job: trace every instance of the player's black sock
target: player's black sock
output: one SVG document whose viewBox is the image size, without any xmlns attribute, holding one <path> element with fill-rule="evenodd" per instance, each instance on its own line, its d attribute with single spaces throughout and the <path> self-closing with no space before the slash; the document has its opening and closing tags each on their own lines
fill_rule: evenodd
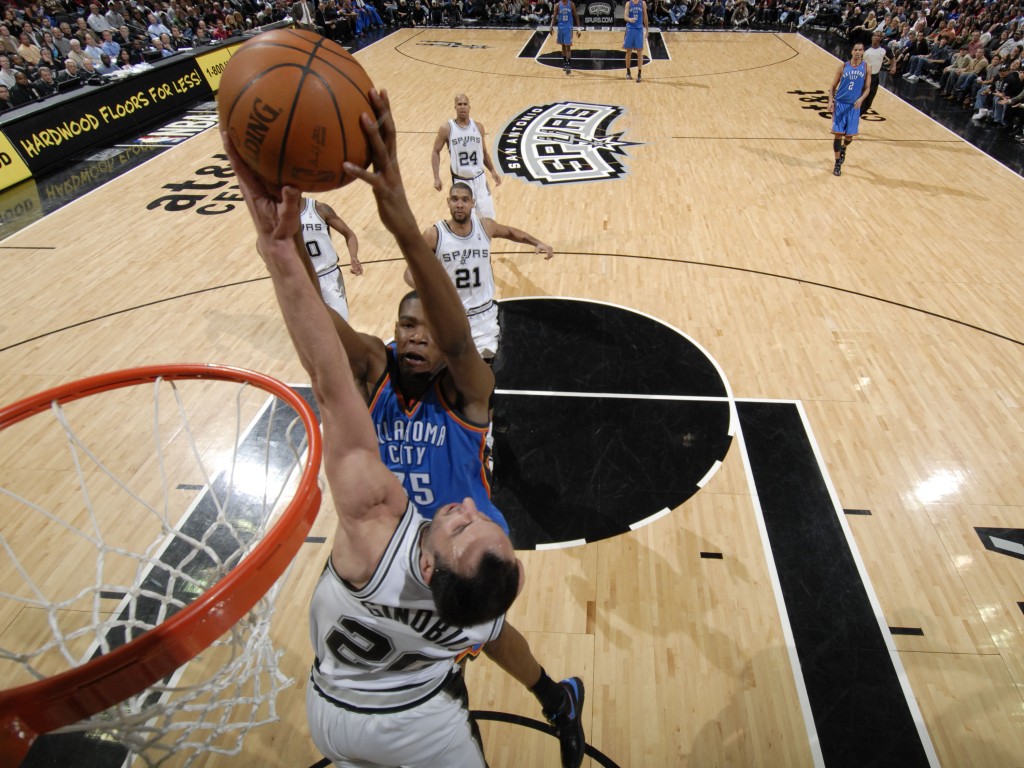
<svg viewBox="0 0 1024 768">
<path fill-rule="evenodd" d="M 537 683 L 529 689 L 535 696 L 541 704 L 543 710 L 547 713 L 553 713 L 558 711 L 562 705 L 565 695 L 563 688 L 549 677 L 542 667 L 540 678 Z"/>
</svg>

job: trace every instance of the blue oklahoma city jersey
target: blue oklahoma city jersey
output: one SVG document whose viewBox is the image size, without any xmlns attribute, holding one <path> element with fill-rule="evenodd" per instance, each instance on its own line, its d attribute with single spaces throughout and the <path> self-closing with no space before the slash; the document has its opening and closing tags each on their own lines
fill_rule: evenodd
<svg viewBox="0 0 1024 768">
<path fill-rule="evenodd" d="M 474 425 L 457 416 L 446 402 L 440 386 L 441 374 L 435 377 L 421 399 L 410 403 L 405 403 L 392 384 L 398 373 L 393 347 L 387 347 L 387 369 L 372 397 L 370 411 L 379 444 L 381 459 L 402 483 L 409 497 L 424 517 L 432 519 L 439 507 L 471 497 L 479 510 L 495 521 L 507 532 L 508 526 L 500 512 L 490 499 L 490 485 L 485 468 L 485 442 L 487 427 Z"/>
<path fill-rule="evenodd" d="M 556 11 L 557 25 L 560 30 L 571 30 L 573 26 L 573 20 L 572 7 L 569 2 L 558 2 L 555 7 Z"/>
<path fill-rule="evenodd" d="M 628 29 L 643 29 L 643 0 L 637 0 L 637 2 L 627 2 L 624 13 L 626 21 L 626 25 Z"/>
<path fill-rule="evenodd" d="M 867 69 L 866 63 L 862 61 L 860 65 L 852 67 L 849 61 L 845 63 L 839 84 L 836 90 L 835 100 L 848 103 L 853 103 L 860 97 L 863 91 Z"/>
</svg>

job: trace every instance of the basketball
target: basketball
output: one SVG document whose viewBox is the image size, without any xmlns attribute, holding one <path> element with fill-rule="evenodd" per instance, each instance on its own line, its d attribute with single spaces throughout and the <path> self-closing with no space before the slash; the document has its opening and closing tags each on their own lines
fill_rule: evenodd
<svg viewBox="0 0 1024 768">
<path fill-rule="evenodd" d="M 373 84 L 360 64 L 338 44 L 309 30 L 279 29 L 256 36 L 239 47 L 224 69 L 219 87 L 218 106 L 220 121 L 247 164 L 268 183 L 295 186 L 305 192 L 316 192 L 337 188 L 353 180 L 341 167 L 346 160 L 366 168 L 369 162 L 369 150 L 358 120 L 361 112 L 374 113 L 368 96 Z"/>
</svg>

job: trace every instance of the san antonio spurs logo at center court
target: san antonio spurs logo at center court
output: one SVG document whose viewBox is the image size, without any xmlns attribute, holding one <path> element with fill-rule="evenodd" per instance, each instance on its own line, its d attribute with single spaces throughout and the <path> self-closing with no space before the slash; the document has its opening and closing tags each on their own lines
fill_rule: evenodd
<svg viewBox="0 0 1024 768">
<path fill-rule="evenodd" d="M 503 173 L 516 175 L 526 180 L 546 184 L 585 182 L 619 178 L 625 174 L 625 148 L 640 144 L 621 140 L 624 132 L 611 133 L 609 129 L 613 121 L 625 112 L 620 106 L 573 102 L 559 102 L 529 108 L 506 124 L 498 140 L 498 157 Z"/>
</svg>

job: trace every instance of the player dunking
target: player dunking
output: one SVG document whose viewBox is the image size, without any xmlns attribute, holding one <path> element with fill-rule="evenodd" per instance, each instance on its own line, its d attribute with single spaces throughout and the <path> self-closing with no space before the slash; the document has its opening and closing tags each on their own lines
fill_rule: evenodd
<svg viewBox="0 0 1024 768">
<path fill-rule="evenodd" d="M 308 277 L 308 261 L 297 252 L 301 199 L 297 188 L 268 186 L 249 170 L 225 131 L 222 136 L 257 233 L 257 249 L 266 264 L 291 340 L 312 384 L 323 422 L 323 470 L 332 493 L 337 520 L 329 561 L 317 584 L 310 605 L 310 636 L 316 653 L 305 694 L 310 733 L 319 750 L 336 766 L 416 765 L 424 768 L 487 767 L 479 737 L 468 711 L 466 691 L 456 659 L 461 649 L 478 642 L 501 642 L 506 633 L 503 616 L 522 586 L 523 569 L 505 532 L 478 511 L 470 498 L 453 497 L 429 523 L 409 500 L 399 481 L 380 460 L 377 433 L 354 381 L 344 347 L 332 330 L 332 319 Z M 391 232 L 406 258 L 432 265 L 433 257 L 422 240 L 406 198 L 396 159 L 395 132 L 386 96 L 371 92 L 377 122 L 362 124 L 373 154 L 373 172 L 347 164 L 345 170 L 372 186 L 382 224 Z M 451 290 L 443 272 L 435 283 Z M 399 622 L 396 615 L 422 617 Z"/>
<path fill-rule="evenodd" d="M 832 132 L 834 136 L 833 144 L 835 163 L 833 171 L 834 176 L 840 176 L 848 148 L 859 130 L 860 107 L 869 91 L 871 77 L 871 73 L 863 59 L 864 47 L 862 43 L 856 43 L 852 48 L 850 61 L 844 63 L 838 68 L 829 92 L 829 110 L 833 112 Z"/>
<path fill-rule="evenodd" d="M 499 238 L 533 246 L 537 253 L 544 253 L 547 260 L 553 257 L 553 249 L 529 233 L 476 215 L 471 187 L 463 182 L 456 182 L 451 189 L 448 200 L 451 219 L 438 221 L 423 233 L 424 238 L 442 264 L 454 284 L 468 316 L 475 346 L 484 360 L 490 361 L 497 353 L 500 331 L 490 250 L 491 239 Z M 405 273 L 406 283 L 415 288 L 410 272 L 408 268 Z"/>
<path fill-rule="evenodd" d="M 331 228 L 335 229 L 344 237 L 349 254 L 351 274 L 359 276 L 364 272 L 358 257 L 358 240 L 355 234 L 330 206 L 310 198 L 305 198 L 301 211 L 301 238 L 317 276 L 321 295 L 325 303 L 348 321 L 349 314 L 346 291 L 337 253 L 331 238 Z"/>
<path fill-rule="evenodd" d="M 626 77 L 632 79 L 630 66 L 632 54 L 636 53 L 638 70 L 636 82 L 641 82 L 642 76 L 643 56 L 644 44 L 647 36 L 648 24 L 647 6 L 645 0 L 627 0 L 624 12 L 626 27 L 623 47 L 625 51 Z"/>
<path fill-rule="evenodd" d="M 578 39 L 581 33 L 577 11 L 574 0 L 560 0 L 556 4 L 552 19 L 551 33 L 555 33 L 557 27 L 557 42 L 561 47 L 563 62 L 563 68 L 566 75 L 571 75 L 572 39 L 573 28 L 576 28 Z"/>
<path fill-rule="evenodd" d="M 431 159 L 434 178 L 434 187 L 438 192 L 443 189 L 440 174 L 440 152 L 443 147 L 448 147 L 453 182 L 464 181 L 472 187 L 480 215 L 494 218 L 495 211 L 485 174 L 485 168 L 491 172 L 496 188 L 503 181 L 494 166 L 487 148 L 483 125 L 470 119 L 470 106 L 468 96 L 461 93 L 455 97 L 456 119 L 450 119 L 439 128 L 432 151 Z"/>
</svg>

